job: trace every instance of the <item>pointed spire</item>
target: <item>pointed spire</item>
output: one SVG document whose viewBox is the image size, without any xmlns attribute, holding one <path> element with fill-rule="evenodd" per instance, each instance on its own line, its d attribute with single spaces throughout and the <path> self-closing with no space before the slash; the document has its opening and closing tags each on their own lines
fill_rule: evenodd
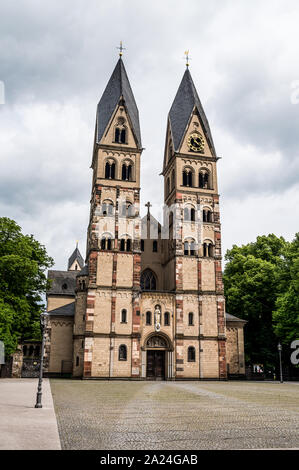
<svg viewBox="0 0 299 470">
<path fill-rule="evenodd" d="M 75 268 L 72 269 L 72 265 L 73 266 L 76 260 L 80 268 L 80 270 L 82 269 L 84 265 L 84 261 L 80 252 L 78 248 L 78 240 L 76 243 L 76 247 L 74 251 L 70 257 L 69 256 L 68 265 L 68 270 L 75 270 L 77 269 Z"/>
<path fill-rule="evenodd" d="M 98 105 L 97 111 L 96 130 L 96 142 L 99 143 L 103 136 L 107 126 L 118 104 L 122 99 L 130 121 L 132 131 L 135 137 L 138 148 L 142 149 L 138 109 L 135 100 L 128 78 L 122 59 L 120 57 L 102 96 Z"/>
<path fill-rule="evenodd" d="M 193 111 L 195 107 L 198 112 L 203 130 L 204 131 L 208 142 L 215 157 L 216 153 L 209 125 L 208 121 L 199 98 L 190 73 L 188 66 L 187 66 L 173 103 L 169 113 L 169 118 L 175 151 L 179 151 L 181 144 Z"/>
</svg>

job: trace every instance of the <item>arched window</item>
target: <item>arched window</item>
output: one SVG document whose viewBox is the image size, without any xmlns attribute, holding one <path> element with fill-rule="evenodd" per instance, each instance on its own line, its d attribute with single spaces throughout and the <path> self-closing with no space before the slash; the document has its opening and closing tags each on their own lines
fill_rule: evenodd
<svg viewBox="0 0 299 470">
<path fill-rule="evenodd" d="M 203 256 L 206 257 L 213 257 L 214 255 L 214 248 L 213 243 L 209 241 L 210 242 L 205 242 L 203 245 Z"/>
<path fill-rule="evenodd" d="M 203 212 L 203 222 L 212 222 L 212 212 L 210 210 L 206 209 L 204 209 Z"/>
<path fill-rule="evenodd" d="M 23 355 L 26 356 L 27 354 L 27 345 L 24 345 L 23 348 Z"/>
<path fill-rule="evenodd" d="M 149 290 L 153 291 L 156 290 L 156 278 L 154 274 L 150 269 L 146 269 L 141 275 L 141 283 L 140 281 L 141 289 L 144 290 Z"/>
<path fill-rule="evenodd" d="M 76 356 L 76 366 L 79 366 L 79 356 Z"/>
<path fill-rule="evenodd" d="M 132 202 L 123 202 L 121 206 L 120 215 L 122 217 L 134 217 L 135 215 L 135 208 L 133 204 L 130 203 Z"/>
<path fill-rule="evenodd" d="M 115 179 L 115 163 L 113 162 L 106 162 L 105 167 L 105 178 L 108 179 Z"/>
<path fill-rule="evenodd" d="M 101 212 L 103 216 L 113 216 L 114 211 L 114 207 L 112 202 L 110 201 L 104 201 L 101 207 Z"/>
<path fill-rule="evenodd" d="M 184 243 L 184 255 L 187 256 L 192 256 L 196 254 L 196 245 L 194 240 L 192 239 L 188 240 L 187 239 Z"/>
<path fill-rule="evenodd" d="M 164 324 L 165 326 L 169 326 L 170 324 L 170 316 L 169 312 L 165 312 L 164 315 Z"/>
<path fill-rule="evenodd" d="M 142 238 L 141 243 L 141 251 L 144 252 L 144 241 Z"/>
<path fill-rule="evenodd" d="M 122 166 L 122 180 L 125 181 L 132 181 L 132 166 L 133 165 L 124 163 Z"/>
<path fill-rule="evenodd" d="M 188 206 L 184 208 L 184 220 L 187 221 L 195 221 L 195 209 L 192 207 Z"/>
<path fill-rule="evenodd" d="M 121 323 L 126 323 L 127 321 L 127 311 L 126 309 L 122 309 L 121 314 Z"/>
<path fill-rule="evenodd" d="M 111 236 L 107 235 L 103 235 L 101 239 L 100 244 L 101 250 L 112 250 L 112 240 Z"/>
<path fill-rule="evenodd" d="M 153 250 L 151 251 L 156 252 L 158 251 L 158 243 L 155 239 L 153 242 Z"/>
<path fill-rule="evenodd" d="M 31 356 L 33 355 L 33 349 L 34 351 L 33 345 L 30 345 L 29 347 L 29 351 L 28 355 Z"/>
<path fill-rule="evenodd" d="M 120 240 L 120 248 L 119 248 L 122 252 L 126 251 L 128 252 L 132 250 L 132 246 L 131 239 L 129 237 L 125 237 Z"/>
<path fill-rule="evenodd" d="M 125 144 L 126 142 L 126 129 L 123 125 L 122 127 L 116 127 L 115 130 L 115 138 L 114 142 L 117 143 Z"/>
<path fill-rule="evenodd" d="M 146 325 L 151 325 L 152 321 L 151 323 L 151 313 L 152 312 L 148 311 L 146 313 Z"/>
<path fill-rule="evenodd" d="M 191 169 L 187 168 L 183 170 L 183 186 L 193 187 L 193 174 Z"/>
<path fill-rule="evenodd" d="M 191 326 L 194 324 L 194 316 L 193 312 L 189 312 L 188 317 L 188 325 Z"/>
<path fill-rule="evenodd" d="M 127 359 L 127 349 L 126 345 L 123 345 L 123 344 L 119 346 L 119 358 L 118 356 L 119 361 L 126 361 Z"/>
<path fill-rule="evenodd" d="M 204 189 L 211 189 L 210 172 L 207 170 L 201 170 L 199 173 L 199 188 Z"/>
<path fill-rule="evenodd" d="M 195 348 L 193 346 L 189 346 L 191 347 L 188 347 L 188 362 L 195 362 L 195 356 L 196 358 L 195 352 Z"/>
</svg>

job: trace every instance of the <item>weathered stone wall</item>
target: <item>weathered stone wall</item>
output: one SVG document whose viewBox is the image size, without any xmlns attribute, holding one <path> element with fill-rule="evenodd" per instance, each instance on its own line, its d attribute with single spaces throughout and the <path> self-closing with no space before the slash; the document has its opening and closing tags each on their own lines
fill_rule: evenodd
<svg viewBox="0 0 299 470">
<path fill-rule="evenodd" d="M 51 330 L 51 345 L 49 366 L 48 373 L 61 373 L 62 369 L 62 361 L 68 361 L 72 362 L 73 358 L 73 318 L 67 317 L 56 317 L 52 316 L 49 320 L 49 327 Z"/>
</svg>

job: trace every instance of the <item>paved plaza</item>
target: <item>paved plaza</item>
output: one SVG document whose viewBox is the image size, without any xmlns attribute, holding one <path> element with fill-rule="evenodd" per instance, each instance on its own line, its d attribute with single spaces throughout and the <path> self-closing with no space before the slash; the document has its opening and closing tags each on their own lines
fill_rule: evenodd
<svg viewBox="0 0 299 470">
<path fill-rule="evenodd" d="M 0 379 L 0 450 L 57 450 L 61 449 L 50 386 L 48 379 L 43 379 L 43 408 L 37 410 L 35 406 L 38 379 L 9 379 Z"/>
<path fill-rule="evenodd" d="M 299 383 L 235 382 L 151 382 L 65 380 L 51 379 L 51 385 L 62 449 L 93 449 L 112 450 L 116 449 L 165 450 L 224 449 L 299 448 Z"/>
</svg>

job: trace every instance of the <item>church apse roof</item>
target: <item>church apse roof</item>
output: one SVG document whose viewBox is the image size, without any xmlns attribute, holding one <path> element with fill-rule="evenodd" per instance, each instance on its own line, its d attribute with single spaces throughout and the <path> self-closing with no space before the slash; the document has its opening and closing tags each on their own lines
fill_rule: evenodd
<svg viewBox="0 0 299 470">
<path fill-rule="evenodd" d="M 139 120 L 139 113 L 122 59 L 120 58 L 118 61 L 104 92 L 98 104 L 97 110 L 96 129 L 96 141 L 98 144 L 101 140 L 114 111 L 120 100 L 123 99 L 126 110 L 131 122 L 130 122 L 133 133 L 137 142 L 138 149 L 142 148 L 140 127 Z"/>
<path fill-rule="evenodd" d="M 216 153 L 209 125 L 208 121 L 198 95 L 189 70 L 188 67 L 185 72 L 174 100 L 169 113 L 169 118 L 175 151 L 179 151 L 180 146 L 192 113 L 196 106 L 202 126 L 209 144 L 214 155 L 216 155 Z"/>
</svg>

